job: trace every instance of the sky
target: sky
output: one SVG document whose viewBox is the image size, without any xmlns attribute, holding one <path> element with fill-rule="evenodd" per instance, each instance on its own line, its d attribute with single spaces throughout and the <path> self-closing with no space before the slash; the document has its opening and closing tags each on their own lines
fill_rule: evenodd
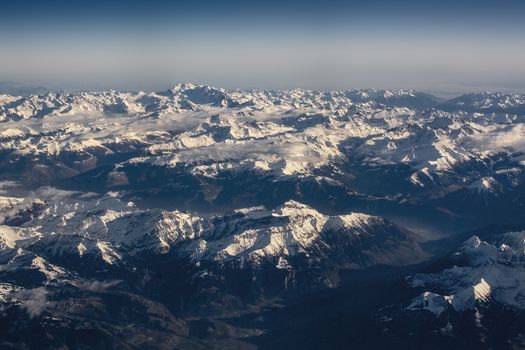
<svg viewBox="0 0 525 350">
<path fill-rule="evenodd" d="M 180 82 L 194 82 L 228 88 L 254 88 L 277 89 L 296 87 L 314 89 L 373 88 L 412 88 L 444 96 L 479 90 L 525 92 L 525 0 L 476 1 L 374 0 L 345 1 L 339 0 L 226 0 L 169 1 L 165 0 L 48 0 L 0 1 L 0 80 L 31 86 L 43 86 L 56 90 L 93 90 L 97 89 L 160 90 Z"/>
</svg>

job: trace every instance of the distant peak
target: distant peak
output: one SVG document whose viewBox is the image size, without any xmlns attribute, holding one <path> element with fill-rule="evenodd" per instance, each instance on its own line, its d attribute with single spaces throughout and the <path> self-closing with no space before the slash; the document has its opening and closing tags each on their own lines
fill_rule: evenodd
<svg viewBox="0 0 525 350">
<path fill-rule="evenodd" d="M 175 92 L 181 92 L 191 90 L 199 90 L 204 92 L 213 91 L 224 91 L 224 89 L 213 87 L 215 86 L 204 84 L 196 84 L 188 82 L 184 82 L 186 83 L 180 83 L 173 86 L 170 90 L 170 91 Z"/>
<path fill-rule="evenodd" d="M 187 82 L 183 83 L 180 83 L 175 85 L 170 88 L 170 91 L 176 92 L 181 91 L 194 89 L 196 86 L 195 84 Z"/>
</svg>

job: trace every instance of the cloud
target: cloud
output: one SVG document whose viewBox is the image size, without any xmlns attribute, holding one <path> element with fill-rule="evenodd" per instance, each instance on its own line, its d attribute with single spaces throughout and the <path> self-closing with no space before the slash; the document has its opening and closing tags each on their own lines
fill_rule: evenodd
<svg viewBox="0 0 525 350">
<path fill-rule="evenodd" d="M 38 189 L 34 192 L 34 197 L 40 198 L 45 200 L 58 201 L 64 200 L 72 198 L 76 198 L 80 197 L 81 198 L 88 199 L 89 197 L 96 196 L 96 193 L 64 190 L 49 186 L 45 186 Z"/>
<path fill-rule="evenodd" d="M 479 151 L 484 152 L 495 152 L 502 151 L 505 149 L 510 149 L 516 151 L 525 149 L 525 124 L 523 123 L 507 126 L 498 126 L 489 131 L 471 136 L 469 141 L 471 142 L 473 147 Z"/>
<path fill-rule="evenodd" d="M 16 294 L 16 298 L 21 301 L 21 306 L 25 309 L 31 319 L 32 318 L 39 316 L 50 304 L 47 298 L 48 292 L 45 287 L 39 287 L 34 289 L 24 290 Z"/>
<path fill-rule="evenodd" d="M 106 290 L 119 284 L 121 281 L 117 280 L 113 280 L 111 281 L 91 281 L 81 282 L 77 284 L 77 287 L 94 292 L 102 292 Z"/>
<path fill-rule="evenodd" d="M 0 195 L 8 195 L 12 193 L 13 193 L 14 190 L 19 190 L 21 186 L 21 184 L 15 181 L 10 181 L 6 180 L 4 181 L 0 181 Z"/>
</svg>

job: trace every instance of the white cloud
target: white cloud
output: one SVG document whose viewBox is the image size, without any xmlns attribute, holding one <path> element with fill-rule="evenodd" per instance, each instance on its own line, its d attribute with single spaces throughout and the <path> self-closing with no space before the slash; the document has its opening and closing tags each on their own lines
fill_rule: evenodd
<svg viewBox="0 0 525 350">
<path fill-rule="evenodd" d="M 480 152 L 497 152 L 505 149 L 509 149 L 514 151 L 525 150 L 525 126 L 524 122 L 519 124 L 493 127 L 490 131 L 474 135 L 470 137 L 470 141 L 474 149 Z"/>
<path fill-rule="evenodd" d="M 50 304 L 47 298 L 48 292 L 45 287 L 39 287 L 34 289 L 24 290 L 16 294 L 16 298 L 21 301 L 21 305 L 27 312 L 30 318 L 38 317 Z"/>
</svg>

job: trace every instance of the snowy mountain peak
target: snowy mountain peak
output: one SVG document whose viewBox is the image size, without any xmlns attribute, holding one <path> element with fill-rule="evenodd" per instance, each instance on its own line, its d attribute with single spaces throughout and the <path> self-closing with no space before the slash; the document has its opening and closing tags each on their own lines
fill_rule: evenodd
<svg viewBox="0 0 525 350">
<path fill-rule="evenodd" d="M 383 219 L 355 213 L 338 216 L 325 215 L 302 203 L 291 200 L 271 210 L 260 207 L 240 209 L 226 215 L 204 218 L 177 211 L 166 211 L 157 209 L 145 210 L 111 197 L 82 202 L 52 202 L 36 217 L 24 223 L 22 228 L 7 228 L 0 230 L 4 249 L 32 249 L 44 257 L 71 255 L 83 258 L 99 256 L 104 262 L 112 265 L 141 254 L 159 254 L 171 251 L 182 257 L 189 257 L 193 260 L 245 260 L 257 264 L 261 258 L 272 259 L 292 257 L 301 254 L 306 256 L 313 255 L 314 260 L 335 256 L 349 266 L 362 267 L 386 261 L 398 264 L 424 257 L 413 236 Z M 356 249 L 352 246 L 358 242 L 369 250 L 357 251 L 355 256 L 344 256 L 346 250 Z M 402 251 L 406 249 L 412 250 L 411 256 L 391 254 L 390 249 Z"/>
<path fill-rule="evenodd" d="M 525 309 L 525 297 L 524 293 L 525 279 L 525 270 L 523 265 L 525 231 L 506 233 L 498 237 L 492 242 L 483 241 L 477 236 L 470 237 L 451 257 L 452 261 L 462 264 L 439 272 L 428 274 L 417 274 L 409 279 L 409 284 L 415 287 L 432 288 L 414 300 L 408 309 L 426 309 L 435 313 L 444 312 L 444 308 L 435 308 L 436 303 L 442 306 L 444 301 L 452 306 L 455 310 L 460 311 L 474 308 L 490 299 L 517 310 Z M 426 303 L 420 302 L 431 297 L 432 302 Z"/>
<path fill-rule="evenodd" d="M 184 82 L 186 83 L 179 83 L 171 87 L 170 90 L 171 91 L 175 93 L 187 90 L 191 90 L 195 88 L 196 88 L 197 85 L 194 84 L 189 82 Z"/>
</svg>

